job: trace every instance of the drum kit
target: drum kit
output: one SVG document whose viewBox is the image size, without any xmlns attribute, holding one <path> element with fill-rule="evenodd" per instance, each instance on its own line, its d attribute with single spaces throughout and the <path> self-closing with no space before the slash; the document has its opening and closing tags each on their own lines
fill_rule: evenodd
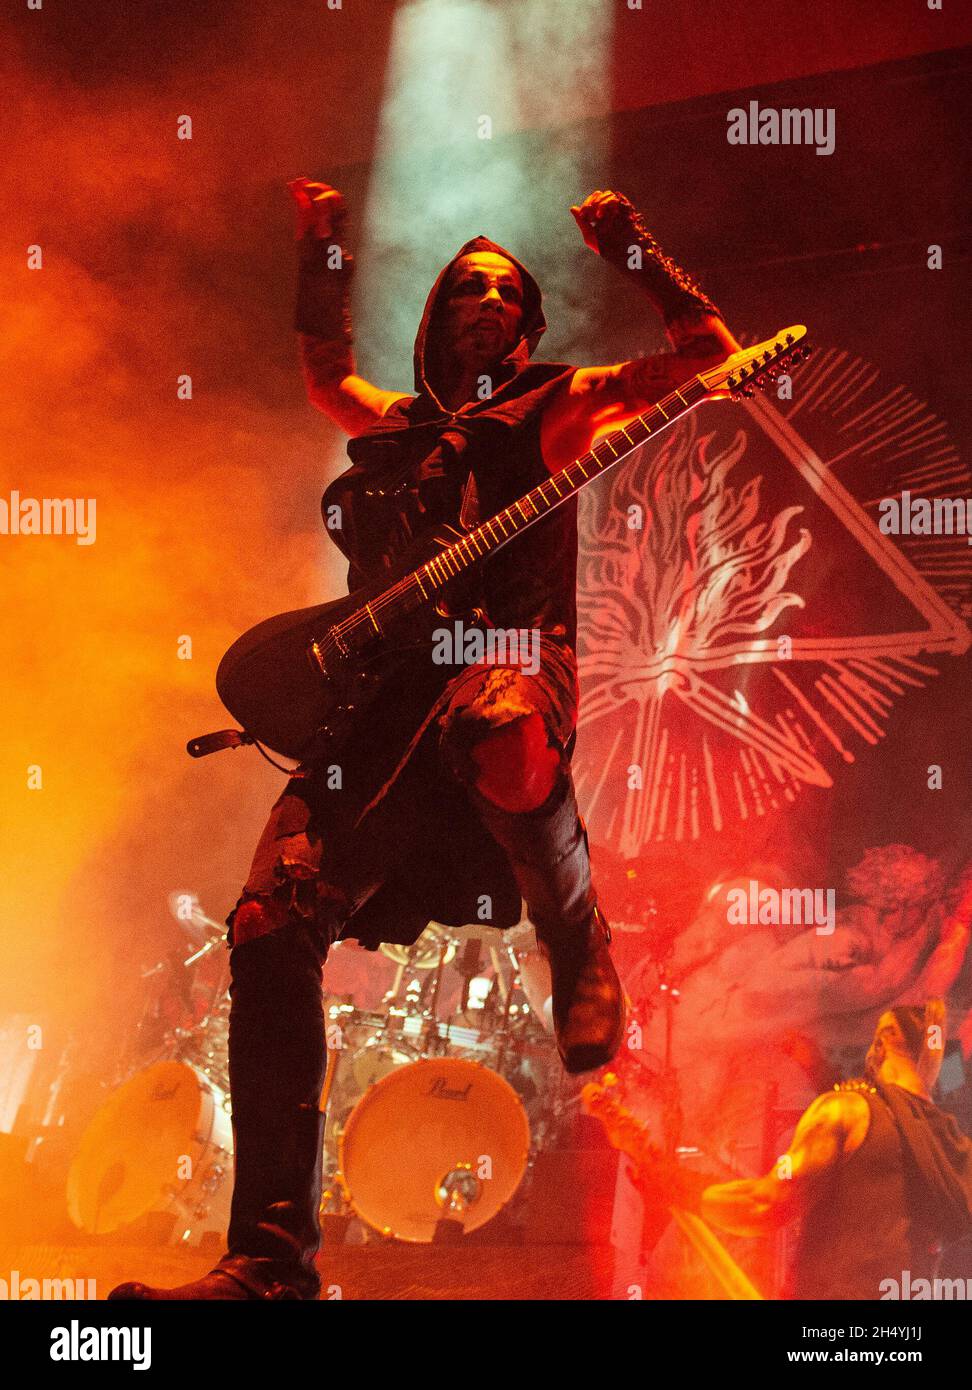
<svg viewBox="0 0 972 1390">
<path fill-rule="evenodd" d="M 501 934 L 481 925 L 456 928 L 432 922 L 413 945 L 383 944 L 376 953 L 344 940 L 332 947 L 323 980 L 328 1061 L 320 1105 L 325 1114 L 321 1214 L 324 1239 L 359 1243 L 386 1240 L 423 1244 L 459 1239 L 494 1222 L 497 1239 L 524 1222 L 538 1155 L 575 1139 L 581 1104 L 581 1083 L 563 1073 L 553 1037 L 550 973 L 528 922 Z M 215 1246 L 226 1239 L 233 1185 L 233 1143 L 228 1071 L 229 995 L 225 928 L 193 906 L 176 912 L 191 944 L 145 972 L 147 1002 L 128 1051 L 74 1153 L 67 1180 L 68 1211 L 76 1227 L 93 1236 Z M 619 947 L 629 942 L 635 962 L 625 974 L 634 997 L 629 1037 L 614 1066 L 651 1141 L 674 1163 L 691 1165 L 705 1158 L 704 1148 L 687 1142 L 682 1089 L 674 1044 L 680 989 L 673 963 L 674 934 L 646 893 L 630 893 L 614 921 Z"/>
<path fill-rule="evenodd" d="M 428 1242 L 481 1227 L 507 1206 L 521 1189 L 536 1153 L 548 1143 L 577 1100 L 566 1088 L 549 1023 L 549 974 L 543 999 L 532 928 L 521 925 L 489 945 L 481 927 L 449 928 L 433 922 L 413 946 L 383 945 L 379 950 L 397 965 L 395 980 L 377 1011 L 362 1011 L 350 1002 L 333 1000 L 327 1005 L 329 1057 L 326 1103 L 324 1211 L 358 1217 L 368 1229 L 405 1241 Z M 462 986 L 454 1009 L 448 1005 L 458 978 Z M 479 962 L 485 948 L 489 964 Z"/>
<path fill-rule="evenodd" d="M 144 973 L 146 1003 L 109 1094 L 84 1131 L 67 1177 L 67 1208 L 73 1224 L 84 1233 L 101 1236 L 122 1232 L 137 1225 L 157 1231 L 160 1238 L 193 1246 L 222 1239 L 227 1229 L 232 1192 L 233 1152 L 227 1052 L 229 1004 L 224 925 L 206 917 L 193 897 L 173 894 L 169 904 L 191 944 L 190 954 L 176 950 Z M 208 982 L 199 967 L 206 960 L 220 963 Z"/>
<path fill-rule="evenodd" d="M 575 1114 L 579 1099 L 559 1065 L 550 1019 L 549 976 L 528 923 L 502 935 L 481 927 L 453 928 L 432 922 L 414 945 L 384 944 L 379 950 L 395 968 L 393 981 L 376 1008 L 361 1009 L 353 996 L 324 996 L 329 1065 L 320 1105 L 326 1112 L 322 1212 L 344 1230 L 354 1222 L 357 1240 L 389 1238 L 422 1244 L 477 1230 L 525 1195 L 535 1156 Z M 226 1233 L 232 1190 L 232 1136 L 227 1054 L 229 1004 L 224 926 L 206 917 L 194 903 L 190 916 L 179 916 L 194 944 L 189 958 L 154 966 L 147 976 L 171 983 L 178 966 L 175 994 L 197 1007 L 172 1023 L 154 1000 L 135 1030 L 135 1040 L 110 1093 L 87 1126 L 69 1171 L 67 1193 L 69 1217 L 80 1230 L 97 1236 L 151 1226 L 159 1239 L 192 1245 L 220 1241 Z M 197 966 L 222 948 L 222 965 L 207 989 L 189 987 Z M 333 952 L 355 952 L 355 945 L 341 942 Z"/>
</svg>

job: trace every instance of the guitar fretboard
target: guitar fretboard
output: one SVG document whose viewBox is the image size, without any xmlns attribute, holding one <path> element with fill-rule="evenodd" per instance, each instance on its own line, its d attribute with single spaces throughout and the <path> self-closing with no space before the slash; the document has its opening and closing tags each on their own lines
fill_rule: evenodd
<svg viewBox="0 0 972 1390">
<path fill-rule="evenodd" d="M 380 634 L 382 625 L 431 601 L 434 595 L 481 560 L 495 552 L 578 493 L 582 489 L 707 398 L 708 392 L 702 379 L 696 376 L 619 429 L 603 437 L 588 451 L 454 543 L 440 550 L 435 556 L 349 616 L 340 626 L 341 637 L 352 639 L 356 628 Z"/>
</svg>

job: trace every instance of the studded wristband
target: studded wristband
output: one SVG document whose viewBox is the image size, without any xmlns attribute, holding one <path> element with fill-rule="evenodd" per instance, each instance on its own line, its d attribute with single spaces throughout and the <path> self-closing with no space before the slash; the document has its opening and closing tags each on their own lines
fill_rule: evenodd
<svg viewBox="0 0 972 1390">
<path fill-rule="evenodd" d="M 599 221 L 596 227 L 599 254 L 622 272 L 649 297 L 668 325 L 678 320 L 706 315 L 724 316 L 704 292 L 694 278 L 662 250 L 648 229 L 642 217 L 626 197 L 618 194 L 618 206 Z"/>
<path fill-rule="evenodd" d="M 351 346 L 353 339 L 350 300 L 350 291 L 354 268 L 354 257 L 337 242 L 319 238 L 309 231 L 298 243 L 298 275 L 294 326 L 296 331 L 330 342 Z"/>
</svg>

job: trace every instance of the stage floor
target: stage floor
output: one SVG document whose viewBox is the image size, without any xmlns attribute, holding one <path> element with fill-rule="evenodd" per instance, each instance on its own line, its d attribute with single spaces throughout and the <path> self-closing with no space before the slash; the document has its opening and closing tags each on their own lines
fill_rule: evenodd
<svg viewBox="0 0 972 1390">
<path fill-rule="evenodd" d="M 321 1299 L 375 1300 L 598 1300 L 610 1298 L 612 1252 L 601 1247 L 552 1245 L 450 1247 L 376 1243 L 356 1246 L 334 1246 L 324 1249 L 318 1262 L 324 1286 Z M 0 1279 L 7 1281 L 11 1296 L 18 1297 L 12 1278 L 16 1270 L 22 1295 L 26 1280 L 86 1280 L 83 1293 L 102 1301 L 117 1283 L 133 1280 L 169 1287 L 198 1277 L 212 1267 L 221 1252 L 158 1246 L 128 1246 L 92 1242 L 67 1245 L 0 1245 Z"/>
</svg>

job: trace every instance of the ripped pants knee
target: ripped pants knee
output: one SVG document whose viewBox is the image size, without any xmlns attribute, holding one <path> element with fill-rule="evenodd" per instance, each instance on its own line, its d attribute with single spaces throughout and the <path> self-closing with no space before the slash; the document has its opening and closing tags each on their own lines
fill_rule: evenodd
<svg viewBox="0 0 972 1390">
<path fill-rule="evenodd" d="M 339 890 L 319 880 L 288 878 L 272 889 L 258 890 L 245 889 L 227 920 L 227 940 L 231 948 L 241 946 L 249 942 L 279 931 L 293 923 L 301 928 L 315 944 L 322 961 L 339 934 L 348 914 L 349 906 L 347 899 Z"/>
<path fill-rule="evenodd" d="M 312 800 L 307 777 L 295 775 L 273 807 L 256 849 L 243 892 L 227 920 L 229 946 L 234 947 L 279 931 L 291 920 L 303 925 L 324 955 L 340 933 L 351 912 L 351 902 L 334 878 L 330 862 L 325 860 L 323 839 L 313 817 Z"/>
<path fill-rule="evenodd" d="M 440 753 L 453 776 L 501 809 L 515 813 L 536 809 L 547 801 L 567 763 L 565 751 L 550 723 L 523 687 L 523 677 L 514 671 L 503 669 L 490 672 L 471 698 L 453 704 L 440 719 Z"/>
</svg>

